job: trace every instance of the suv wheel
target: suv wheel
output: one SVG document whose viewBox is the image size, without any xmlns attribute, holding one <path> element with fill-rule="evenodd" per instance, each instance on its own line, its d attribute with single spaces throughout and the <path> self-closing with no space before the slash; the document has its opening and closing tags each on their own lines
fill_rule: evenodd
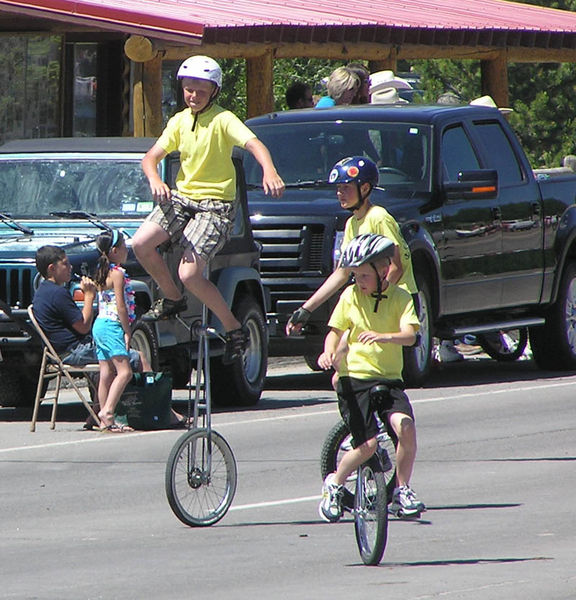
<svg viewBox="0 0 576 600">
<path fill-rule="evenodd" d="M 154 327 L 148 322 L 137 319 L 132 326 L 131 347 L 136 350 L 142 352 L 150 364 L 153 371 L 158 371 L 159 367 L 159 348 L 157 338 Z"/>
<path fill-rule="evenodd" d="M 0 367 L 0 406 L 13 407 L 30 407 L 34 405 L 37 388 L 39 373 L 39 364 L 35 367 L 28 367 L 28 371 L 19 370 L 14 364 L 6 363 Z M 49 383 L 45 380 L 42 394 L 45 394 Z"/>
<path fill-rule="evenodd" d="M 258 402 L 263 388 L 267 365 L 267 334 L 265 318 L 261 308 L 257 302 L 252 297 L 243 297 L 233 310 L 239 321 L 247 327 L 249 334 L 249 342 L 242 360 L 238 360 L 230 365 L 224 365 L 220 357 L 211 359 L 211 381 L 212 397 L 214 404 L 222 406 L 252 406 Z"/>
</svg>

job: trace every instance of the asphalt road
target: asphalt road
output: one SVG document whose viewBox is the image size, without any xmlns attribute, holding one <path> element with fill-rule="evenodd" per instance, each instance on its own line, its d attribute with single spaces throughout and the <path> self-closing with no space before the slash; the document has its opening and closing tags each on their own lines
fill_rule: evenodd
<svg viewBox="0 0 576 600">
<path fill-rule="evenodd" d="M 226 437 L 235 452 L 239 473 L 238 490 L 231 509 L 221 522 L 209 528 L 186 528 L 171 512 L 164 493 L 164 470 L 169 451 L 181 433 L 169 431 L 116 435 L 82 431 L 83 408 L 74 402 L 63 405 L 55 432 L 48 429 L 46 405 L 36 433 L 28 432 L 29 411 L 0 408 L 0 598 L 56 600 L 119 599 L 341 599 L 360 598 L 502 600 L 566 600 L 576 598 L 576 522 L 572 508 L 576 485 L 576 402 L 574 398 L 575 375 L 537 372 L 530 362 L 501 365 L 487 359 L 447 365 L 436 373 L 426 389 L 409 390 L 417 418 L 420 451 L 412 484 L 429 509 L 418 522 L 390 521 L 388 546 L 380 567 L 363 567 L 358 554 L 351 519 L 330 525 L 320 520 L 316 511 L 320 491 L 319 456 L 322 440 L 337 418 L 337 407 L 326 376 L 309 372 L 303 364 L 287 360 L 274 363 L 260 406 L 249 410 L 216 412 L 213 427 Z"/>
</svg>

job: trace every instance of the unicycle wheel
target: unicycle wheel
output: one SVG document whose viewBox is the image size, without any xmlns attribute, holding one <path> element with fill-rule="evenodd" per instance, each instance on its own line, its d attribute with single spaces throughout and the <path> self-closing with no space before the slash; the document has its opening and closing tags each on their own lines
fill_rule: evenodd
<svg viewBox="0 0 576 600">
<path fill-rule="evenodd" d="M 387 502 L 386 482 L 378 457 L 374 457 L 359 467 L 357 472 L 356 491 L 354 501 L 354 514 L 356 539 L 362 560 L 367 565 L 378 565 L 382 557 L 386 546 L 388 525 Z"/>
<path fill-rule="evenodd" d="M 166 466 L 165 481 L 166 494 L 171 508 L 180 521 L 190 526 L 209 526 L 219 521 L 227 512 L 235 495 L 237 480 L 236 462 L 232 450 L 224 438 L 216 432 L 205 429 L 193 429 L 182 435 L 171 450 Z"/>
</svg>

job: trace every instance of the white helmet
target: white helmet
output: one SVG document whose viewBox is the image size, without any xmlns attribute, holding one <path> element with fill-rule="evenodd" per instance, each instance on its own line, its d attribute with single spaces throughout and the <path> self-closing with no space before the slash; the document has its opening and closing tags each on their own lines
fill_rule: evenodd
<svg viewBox="0 0 576 600">
<path fill-rule="evenodd" d="M 222 72 L 220 67 L 214 59 L 206 56 L 192 56 L 185 60 L 180 66 L 177 73 L 177 78 L 180 79 L 187 77 L 211 81 L 220 89 L 222 85 Z"/>
</svg>

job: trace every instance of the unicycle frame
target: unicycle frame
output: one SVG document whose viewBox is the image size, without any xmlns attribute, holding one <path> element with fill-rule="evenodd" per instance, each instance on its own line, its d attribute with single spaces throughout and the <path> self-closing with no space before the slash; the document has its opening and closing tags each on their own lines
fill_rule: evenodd
<svg viewBox="0 0 576 600">
<path fill-rule="evenodd" d="M 189 430 L 178 439 L 171 452 L 166 466 L 165 483 L 169 504 L 177 517 L 184 523 L 190 526 L 206 526 L 214 524 L 226 514 L 232 502 L 236 488 L 237 472 L 236 463 L 232 450 L 222 435 L 212 430 L 212 416 L 209 337 L 223 337 L 213 328 L 208 326 L 208 308 L 203 304 L 201 323 L 189 327 L 191 342 L 193 336 L 198 336 L 198 347 L 193 406 L 192 405 L 192 386 L 189 380 L 188 409 Z M 213 469 L 213 452 L 217 452 L 220 458 L 216 464 L 216 473 Z"/>
</svg>

